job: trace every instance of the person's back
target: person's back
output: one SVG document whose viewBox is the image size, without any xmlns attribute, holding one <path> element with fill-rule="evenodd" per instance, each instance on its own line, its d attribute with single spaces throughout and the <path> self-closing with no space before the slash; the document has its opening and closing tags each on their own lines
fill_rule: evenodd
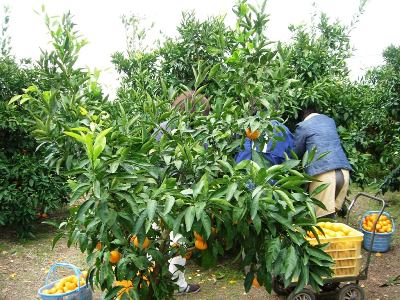
<svg viewBox="0 0 400 300">
<path fill-rule="evenodd" d="M 316 213 L 318 217 L 327 216 L 335 217 L 336 212 L 340 210 L 342 206 L 349 187 L 349 173 L 352 169 L 341 145 L 340 140 L 334 120 L 326 115 L 316 113 L 315 108 L 308 108 L 303 111 L 303 121 L 297 124 L 294 139 L 294 150 L 301 159 L 306 151 L 310 152 L 315 146 L 317 150 L 315 158 L 306 169 L 307 173 L 315 178 L 315 181 L 311 182 L 309 186 L 309 192 L 313 191 L 322 184 L 328 184 L 326 189 L 314 196 L 325 205 L 326 209 L 317 208 Z M 317 159 L 322 153 L 328 153 L 321 158 Z"/>
<path fill-rule="evenodd" d="M 314 146 L 317 148 L 317 153 L 316 157 L 323 153 L 328 152 L 328 154 L 321 159 L 313 161 L 306 170 L 307 173 L 312 176 L 320 174 L 331 170 L 340 169 L 352 170 L 341 144 L 339 136 L 337 132 L 335 121 L 331 118 L 322 114 L 315 114 L 315 115 L 297 124 L 294 145 L 295 143 L 295 151 L 299 157 L 302 157 L 306 151 L 310 152 Z"/>
<path fill-rule="evenodd" d="M 252 152 L 253 148 L 260 153 L 269 161 L 271 165 L 282 164 L 285 160 L 285 153 L 290 157 L 290 152 L 294 147 L 293 136 L 289 129 L 285 125 L 275 120 L 270 121 L 272 126 L 274 126 L 273 134 L 274 138 L 281 138 L 284 140 L 275 140 L 271 138 L 262 150 L 258 149 L 258 147 L 253 145 L 254 143 L 248 138 L 246 138 L 243 147 L 237 154 L 235 157 L 235 161 L 238 163 L 243 160 L 252 160 Z M 277 128 L 280 127 L 280 129 Z"/>
</svg>

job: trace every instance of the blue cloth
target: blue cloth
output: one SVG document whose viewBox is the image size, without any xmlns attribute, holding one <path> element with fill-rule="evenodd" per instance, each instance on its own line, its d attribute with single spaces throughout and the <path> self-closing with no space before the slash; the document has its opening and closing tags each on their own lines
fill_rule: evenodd
<svg viewBox="0 0 400 300">
<path fill-rule="evenodd" d="M 337 169 L 346 169 L 351 171 L 352 169 L 341 145 L 335 122 L 332 118 L 322 114 L 318 114 L 297 124 L 294 139 L 294 152 L 301 158 L 307 150 L 309 153 L 313 147 L 317 147 L 316 159 L 321 154 L 325 152 L 329 152 L 329 154 L 321 159 L 313 161 L 306 169 L 306 173 L 312 176 L 320 174 Z"/>
<path fill-rule="evenodd" d="M 294 141 L 293 136 L 289 129 L 284 125 L 276 120 L 272 120 L 271 123 L 274 127 L 273 133 L 275 137 L 283 137 L 285 141 L 275 141 L 275 146 L 273 139 L 270 139 L 267 144 L 267 149 L 265 153 L 261 151 L 256 144 L 256 151 L 260 153 L 265 158 L 273 165 L 280 164 L 285 161 L 285 152 L 290 158 L 290 150 L 294 148 Z M 238 163 L 244 160 L 252 160 L 252 141 L 246 137 L 243 147 L 235 157 L 235 161 Z M 283 128 L 285 132 L 282 132 L 275 127 L 279 126 Z"/>
</svg>

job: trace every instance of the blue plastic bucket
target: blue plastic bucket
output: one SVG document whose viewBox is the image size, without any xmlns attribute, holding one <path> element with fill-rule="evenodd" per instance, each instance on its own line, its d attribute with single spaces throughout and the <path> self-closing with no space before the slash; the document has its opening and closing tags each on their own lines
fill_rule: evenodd
<svg viewBox="0 0 400 300">
<path fill-rule="evenodd" d="M 375 232 L 375 235 L 371 251 L 374 252 L 386 252 L 390 249 L 392 237 L 395 231 L 395 224 L 392 218 L 389 213 L 383 211 L 382 215 L 384 215 L 388 217 L 391 221 L 392 225 L 392 232 L 385 233 L 381 233 Z M 372 232 L 364 230 L 362 226 L 362 220 L 367 216 L 371 214 L 375 213 L 379 215 L 379 211 L 367 211 L 363 216 L 360 222 L 360 228 L 364 235 L 363 245 L 364 249 L 369 250 L 371 245 L 372 237 Z"/>
<path fill-rule="evenodd" d="M 75 290 L 68 292 L 60 294 L 43 294 L 43 291 L 53 288 L 55 284 L 57 284 L 61 279 L 54 281 L 49 283 L 51 276 L 54 275 L 55 270 L 60 267 L 72 269 L 74 272 L 78 279 L 82 273 L 77 267 L 71 264 L 67 263 L 57 263 L 52 265 L 46 277 L 45 285 L 38 290 L 38 294 L 42 300 L 92 300 L 92 292 L 88 285 L 80 286 L 80 280 L 78 280 L 78 286 Z"/>
</svg>

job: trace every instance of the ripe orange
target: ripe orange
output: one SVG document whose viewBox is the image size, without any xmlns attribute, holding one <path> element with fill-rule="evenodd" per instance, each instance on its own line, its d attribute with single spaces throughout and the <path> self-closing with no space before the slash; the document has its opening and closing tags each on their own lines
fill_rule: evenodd
<svg viewBox="0 0 400 300">
<path fill-rule="evenodd" d="M 195 247 L 200 250 L 206 250 L 208 247 L 207 243 L 202 240 L 196 240 L 195 243 Z"/>
<path fill-rule="evenodd" d="M 201 240 L 202 242 L 203 239 L 201 235 L 195 231 L 194 232 L 194 236 L 196 240 Z"/>
<path fill-rule="evenodd" d="M 99 241 L 96 245 L 96 249 L 99 251 L 101 251 L 102 247 L 102 243 L 100 242 Z"/>
<path fill-rule="evenodd" d="M 110 263 L 115 264 L 117 264 L 120 260 L 122 256 L 120 252 L 118 250 L 114 250 L 110 252 Z"/>
<path fill-rule="evenodd" d="M 248 128 L 244 131 L 246 132 L 246 137 L 253 141 L 257 139 L 258 139 L 259 135 L 260 137 L 260 132 L 257 130 L 256 130 L 252 132 L 250 128 Z"/>
<path fill-rule="evenodd" d="M 150 244 L 150 240 L 146 237 L 145 236 L 145 240 L 144 240 L 142 245 L 139 246 L 139 240 L 136 236 L 132 236 L 131 239 L 131 243 L 132 241 L 135 247 L 143 249 L 147 249 L 148 248 Z"/>
<path fill-rule="evenodd" d="M 252 284 L 252 286 L 256 288 L 260 288 L 260 285 L 258 281 L 256 275 L 253 279 Z"/>
</svg>

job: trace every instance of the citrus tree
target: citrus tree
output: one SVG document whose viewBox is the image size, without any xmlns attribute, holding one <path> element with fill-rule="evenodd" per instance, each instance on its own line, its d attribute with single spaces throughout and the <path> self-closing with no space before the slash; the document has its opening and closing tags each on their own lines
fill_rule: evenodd
<svg viewBox="0 0 400 300">
<path fill-rule="evenodd" d="M 242 145 L 246 132 L 261 148 L 273 135 L 274 128 L 268 120 L 279 115 L 270 102 L 271 93 L 285 93 L 291 81 L 288 77 L 286 87 L 264 83 L 264 79 L 279 73 L 281 68 L 279 52 L 270 50 L 263 28 L 267 22 L 263 4 L 261 11 L 243 1 L 234 8 L 239 23 L 233 34 L 234 45 L 221 64 L 209 65 L 203 61 L 194 62 L 192 70 L 194 80 L 185 88 L 193 90 L 195 99 L 201 98 L 210 84 L 214 86 L 211 101 L 211 113 L 206 116 L 199 110 L 173 110 L 169 103 L 176 93 L 174 87 L 163 87 L 158 91 L 146 91 L 144 86 L 139 87 L 132 101 L 135 108 L 130 111 L 126 100 L 107 102 L 90 73 L 76 68 L 75 63 L 83 42 L 77 34 L 68 14 L 60 21 L 48 22 L 54 49 L 47 57 L 48 62 L 55 62 L 51 71 L 65 82 L 48 91 L 33 85 L 11 100 L 9 104 L 22 106 L 30 112 L 34 136 L 42 143 L 58 170 L 70 178 L 70 217 L 59 225 L 60 232 L 54 241 L 67 234 L 69 246 L 76 244 L 86 254 L 89 267 L 89 283 L 106 291 L 107 300 L 117 296 L 123 299 L 164 299 L 172 296 L 176 286 L 168 267 L 169 260 L 178 255 L 188 257 L 193 253 L 205 267 L 215 265 L 218 257 L 235 244 L 240 245 L 244 263 L 250 270 L 246 275 L 245 290 L 262 285 L 271 293 L 273 277 L 280 276 L 286 286 L 296 280 L 298 291 L 308 284 L 318 290 L 323 278 L 331 276 L 332 259 L 323 250 L 323 245 L 312 246 L 305 240 L 306 231 L 313 231 L 316 220 L 314 205 L 323 205 L 304 191 L 304 185 L 313 180 L 302 171 L 315 158 L 315 150 L 300 160 L 294 155 L 281 165 L 272 166 L 261 156 L 254 152 L 254 161 L 235 163 L 234 156 Z M 170 233 L 182 235 L 178 243 L 171 241 Z M 166 83 L 161 72 L 155 80 Z M 165 120 L 168 130 L 158 125 Z M 161 131 L 161 139 L 156 138 Z"/>
<path fill-rule="evenodd" d="M 67 193 L 67 187 L 64 179 L 57 175 L 44 161 L 44 155 L 40 150 L 36 149 L 38 145 L 30 134 L 29 125 L 26 119 L 28 113 L 22 109 L 9 109 L 7 102 L 16 94 L 22 93 L 24 89 L 33 83 L 37 82 L 37 68 L 27 59 L 19 61 L 13 56 L 10 44 L 11 38 L 8 34 L 9 11 L 5 8 L 5 15 L 0 34 L 0 209 L 0 226 L 15 226 L 18 235 L 24 237 L 32 235 L 32 224 L 39 217 L 45 217 L 64 201 Z"/>
</svg>

